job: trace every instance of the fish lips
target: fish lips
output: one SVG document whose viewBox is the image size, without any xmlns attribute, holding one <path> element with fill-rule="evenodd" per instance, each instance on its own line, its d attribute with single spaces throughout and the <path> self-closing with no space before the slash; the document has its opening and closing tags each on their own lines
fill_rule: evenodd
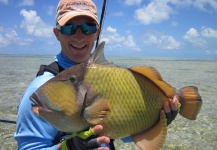
<svg viewBox="0 0 217 150">
<path fill-rule="evenodd" d="M 46 113 L 49 114 L 58 113 L 62 113 L 62 109 L 61 109 L 49 102 L 49 100 L 44 95 L 39 92 L 41 91 L 36 91 L 38 92 L 34 92 L 31 96 L 30 99 L 33 103 L 32 106 L 32 110 L 34 114 L 42 116 L 46 114 Z"/>
<path fill-rule="evenodd" d="M 44 104 L 40 99 L 37 93 L 35 92 L 31 95 L 30 99 L 33 103 L 32 106 L 32 110 L 34 114 L 39 115 L 40 112 L 48 112 L 52 110 L 47 109 L 47 108 Z"/>
<path fill-rule="evenodd" d="M 34 104 L 31 105 L 36 107 L 38 106 L 39 107 L 44 107 L 44 105 L 40 100 L 37 94 L 35 92 L 31 95 L 30 99 Z"/>
</svg>

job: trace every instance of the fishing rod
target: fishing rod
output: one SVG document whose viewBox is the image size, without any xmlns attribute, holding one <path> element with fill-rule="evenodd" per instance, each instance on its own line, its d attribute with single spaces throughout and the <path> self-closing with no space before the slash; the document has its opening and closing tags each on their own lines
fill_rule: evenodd
<svg viewBox="0 0 217 150">
<path fill-rule="evenodd" d="M 1 119 L 0 118 L 0 122 L 7 123 L 16 124 L 16 121 L 9 120 Z"/>
<path fill-rule="evenodd" d="M 98 38 L 97 36 L 96 47 L 94 48 L 97 48 L 99 41 L 99 39 L 101 34 L 102 26 L 105 14 L 105 12 L 107 4 L 107 0 L 104 0 L 102 8 L 102 11 L 100 21 L 100 32 Z"/>
</svg>

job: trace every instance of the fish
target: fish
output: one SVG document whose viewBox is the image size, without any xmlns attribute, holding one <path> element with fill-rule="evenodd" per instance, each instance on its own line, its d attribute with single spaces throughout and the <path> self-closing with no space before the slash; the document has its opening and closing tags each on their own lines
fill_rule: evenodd
<svg viewBox="0 0 217 150">
<path fill-rule="evenodd" d="M 104 48 L 105 42 L 102 42 L 93 53 L 88 61 L 71 67 L 58 74 L 40 87 L 31 95 L 30 99 L 33 103 L 32 108 L 33 113 L 40 116 L 59 130 L 65 132 L 72 132 L 74 133 L 83 131 L 93 126 L 98 124 L 103 126 L 103 131 L 99 134 L 102 135 L 107 136 L 112 139 L 118 139 L 130 136 L 134 143 L 141 149 L 160 149 L 163 145 L 165 141 L 167 133 L 167 124 L 166 117 L 161 112 L 164 102 L 170 101 L 175 95 L 181 104 L 179 114 L 190 120 L 195 120 L 202 106 L 202 99 L 198 91 L 198 88 L 194 86 L 187 86 L 177 90 L 169 84 L 163 80 L 159 72 L 154 68 L 150 66 L 142 66 L 124 67 L 118 66 L 107 60 L 104 55 Z"/>
</svg>

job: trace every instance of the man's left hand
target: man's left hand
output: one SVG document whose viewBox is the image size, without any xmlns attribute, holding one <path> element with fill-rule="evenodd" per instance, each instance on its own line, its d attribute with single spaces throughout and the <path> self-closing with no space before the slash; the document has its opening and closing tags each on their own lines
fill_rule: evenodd
<svg viewBox="0 0 217 150">
<path fill-rule="evenodd" d="M 169 101 L 165 102 L 163 106 L 164 110 L 167 120 L 167 125 L 168 125 L 174 120 L 178 113 L 178 108 L 179 102 L 177 98 L 175 97 Z"/>
</svg>

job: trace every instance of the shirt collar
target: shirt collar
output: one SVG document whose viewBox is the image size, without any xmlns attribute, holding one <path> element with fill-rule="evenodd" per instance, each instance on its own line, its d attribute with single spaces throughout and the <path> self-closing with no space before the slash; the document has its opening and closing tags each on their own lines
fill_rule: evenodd
<svg viewBox="0 0 217 150">
<path fill-rule="evenodd" d="M 60 52 L 59 54 L 54 57 L 55 61 L 57 61 L 59 65 L 65 69 L 67 69 L 73 66 L 78 64 L 78 63 L 71 60 L 66 56 L 62 54 L 64 53 Z"/>
</svg>

